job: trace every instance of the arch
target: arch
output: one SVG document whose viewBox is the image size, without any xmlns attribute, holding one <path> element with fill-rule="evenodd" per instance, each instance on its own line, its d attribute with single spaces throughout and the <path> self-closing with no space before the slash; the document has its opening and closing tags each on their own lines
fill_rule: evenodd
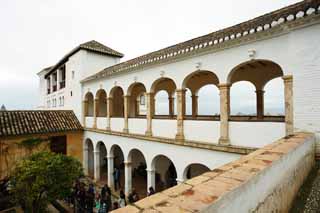
<svg viewBox="0 0 320 213">
<path fill-rule="evenodd" d="M 136 191 L 139 195 L 140 198 L 143 198 L 147 196 L 147 172 L 146 170 L 147 166 L 145 157 L 141 151 L 135 148 L 131 149 L 128 155 L 128 162 L 131 162 L 132 168 L 132 186 Z"/>
<path fill-rule="evenodd" d="M 210 171 L 210 170 L 206 165 L 198 163 L 191 163 L 193 164 L 189 164 L 185 169 L 183 173 L 183 177 L 186 181 L 186 179 L 190 179 L 194 177 L 198 176 L 208 171 Z"/>
<path fill-rule="evenodd" d="M 215 85 L 218 86 L 219 84 L 219 80 L 216 74 L 210 71 L 204 70 L 198 70 L 190 74 L 183 80 L 182 87 L 180 88 L 185 89 L 187 88 L 191 90 L 192 94 L 197 94 L 197 92 L 200 88 L 209 84 Z"/>
<path fill-rule="evenodd" d="M 227 83 L 232 84 L 239 81 L 249 81 L 254 84 L 257 89 L 263 89 L 265 84 L 269 81 L 275 78 L 283 76 L 283 71 L 281 67 L 276 63 L 272 61 L 268 60 L 258 59 L 253 60 L 247 61 L 238 65 L 232 69 L 227 78 Z"/>
<path fill-rule="evenodd" d="M 84 112 L 85 112 L 85 116 L 90 117 L 92 117 L 94 114 L 94 97 L 92 93 L 91 92 L 87 92 L 85 96 L 85 104 L 86 102 Z"/>
<path fill-rule="evenodd" d="M 198 106 L 197 113 L 198 116 L 219 116 L 220 112 L 220 99 L 219 90 L 217 86 L 210 84 L 208 84 L 203 86 L 198 90 L 197 95 Z"/>
<path fill-rule="evenodd" d="M 97 113 L 96 111 L 97 117 L 106 117 L 107 115 L 107 94 L 104 89 L 99 89 L 96 94 L 96 99 L 98 100 Z"/>
<path fill-rule="evenodd" d="M 252 82 L 248 81 L 239 81 L 235 83 L 234 83 L 232 87 L 230 89 L 230 115 L 235 116 L 246 116 L 244 115 L 256 116 L 256 101 L 255 86 Z"/>
<path fill-rule="evenodd" d="M 264 105 L 265 103 L 264 111 L 266 116 L 284 116 L 285 105 L 284 96 L 284 86 L 283 81 L 280 77 L 272 80 L 267 83 L 264 88 L 265 93 L 264 98 Z"/>
<path fill-rule="evenodd" d="M 92 178 L 94 177 L 94 150 L 93 141 L 92 143 L 91 139 L 87 138 L 85 141 L 84 150 L 84 162 L 86 171 L 85 171 L 88 176 Z"/>
<path fill-rule="evenodd" d="M 153 83 L 151 87 L 150 92 L 154 94 L 155 95 L 154 102 L 153 107 L 154 105 L 154 109 L 160 107 L 161 104 L 164 109 L 164 112 L 167 112 L 163 115 L 170 115 L 171 119 L 174 115 L 174 102 L 175 91 L 177 88 L 175 83 L 172 79 L 164 77 L 163 77 L 159 79 L 158 79 L 154 82 Z M 161 92 L 164 97 L 165 92 L 164 94 L 162 91 L 165 91 L 168 95 L 168 99 L 164 99 L 163 102 L 164 102 L 162 105 L 159 99 L 157 97 L 160 95 L 157 93 Z M 156 112 L 155 109 L 154 112 Z"/>
<path fill-rule="evenodd" d="M 255 89 L 256 97 L 256 118 L 254 119 L 260 120 L 264 120 L 264 92 L 265 94 L 264 88 L 267 83 L 273 79 L 283 76 L 283 71 L 281 67 L 276 63 L 272 61 L 268 60 L 260 59 L 255 60 L 251 60 L 240 64 L 233 68 L 229 74 L 227 79 L 227 83 L 231 85 L 232 90 L 232 85 L 238 82 L 242 81 L 246 81 L 250 82 L 254 85 Z"/>
<path fill-rule="evenodd" d="M 173 186 L 177 184 L 177 179 L 176 181 L 177 176 L 177 172 L 173 162 L 171 159 L 164 155 L 158 155 L 153 158 L 153 159 L 151 163 L 151 169 L 155 171 L 156 175 L 155 182 L 156 191 L 161 191 L 165 189 Z"/>
<path fill-rule="evenodd" d="M 96 145 L 96 149 L 94 150 L 97 150 L 99 155 L 100 175 L 100 180 L 105 181 L 107 181 L 108 164 L 107 161 L 107 149 L 105 145 L 102 141 L 99 141 Z"/>
<path fill-rule="evenodd" d="M 124 117 L 124 93 L 122 88 L 118 86 L 116 86 L 111 89 L 110 94 L 109 96 L 112 100 L 110 104 L 112 104 L 111 111 L 111 117 Z"/>
<path fill-rule="evenodd" d="M 118 185 L 113 181 L 111 182 L 114 182 L 115 190 L 118 191 L 119 189 L 124 187 L 124 179 L 125 181 L 124 172 L 124 154 L 120 146 L 116 144 L 115 144 L 111 146 L 109 154 L 110 157 L 113 157 L 113 168 L 110 168 L 112 174 L 114 169 L 119 169 L 120 173 L 120 178 L 119 185 Z M 112 177 L 113 179 L 113 176 Z"/>
<path fill-rule="evenodd" d="M 155 104 L 154 103 L 155 111 L 155 115 L 170 115 L 170 97 L 167 91 L 163 90 L 161 90 L 156 93 L 154 98 Z M 171 98 L 173 98 L 172 96 Z"/>
<path fill-rule="evenodd" d="M 176 84 L 171 78 L 163 77 L 162 77 L 153 82 L 153 83 L 150 89 L 150 92 L 156 94 L 158 91 L 163 90 L 167 91 L 170 96 L 174 93 L 177 87 L 176 88 Z"/>
<path fill-rule="evenodd" d="M 145 116 L 147 108 L 146 107 L 146 102 L 145 97 L 146 89 L 144 85 L 144 84 L 137 82 L 130 85 L 127 91 L 127 95 L 129 96 L 129 117 L 134 117 Z"/>
<path fill-rule="evenodd" d="M 201 119 L 202 119 L 208 116 L 212 116 L 220 113 L 210 113 L 210 107 L 212 100 L 216 109 L 220 107 L 219 98 L 219 93 L 215 92 L 208 91 L 207 87 L 214 86 L 216 91 L 218 90 L 219 80 L 216 74 L 210 71 L 206 70 L 198 70 L 185 77 L 182 84 L 182 89 L 188 89 L 191 93 L 191 114 L 193 119 L 196 119 L 202 116 Z M 204 95 L 202 91 L 207 91 Z M 191 116 L 189 115 L 187 118 Z M 187 105 L 187 100 L 186 103 Z"/>
</svg>

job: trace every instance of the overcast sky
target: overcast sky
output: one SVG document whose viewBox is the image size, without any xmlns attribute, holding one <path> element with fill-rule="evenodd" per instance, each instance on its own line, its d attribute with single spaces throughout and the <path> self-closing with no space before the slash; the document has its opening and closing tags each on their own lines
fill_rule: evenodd
<svg viewBox="0 0 320 213">
<path fill-rule="evenodd" d="M 125 60 L 189 39 L 209 33 L 238 23 L 299 1 L 293 0 L 226 0 L 222 1 L 204 0 L 161 0 L 156 1 L 150 0 L 92 0 L 88 1 L 74 0 L 1 0 L 0 14 L 0 105 L 4 104 L 9 109 L 31 109 L 37 106 L 38 102 L 37 95 L 38 79 L 36 73 L 43 68 L 54 64 L 68 52 L 79 44 L 93 39 L 125 54 Z"/>
</svg>

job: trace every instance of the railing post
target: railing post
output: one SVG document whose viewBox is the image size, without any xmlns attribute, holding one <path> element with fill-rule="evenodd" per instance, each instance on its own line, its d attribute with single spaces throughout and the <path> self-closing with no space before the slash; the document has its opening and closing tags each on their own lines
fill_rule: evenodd
<svg viewBox="0 0 320 213">
<path fill-rule="evenodd" d="M 185 96 L 186 90 L 184 89 L 178 89 L 180 90 L 176 90 L 177 104 L 177 129 L 176 140 L 179 141 L 183 141 L 184 139 L 184 125 L 185 107 Z"/>
<path fill-rule="evenodd" d="M 285 114 L 286 136 L 292 135 L 294 133 L 294 129 L 293 110 L 293 76 L 291 75 L 286 75 L 288 76 L 283 76 L 284 86 L 285 105 Z"/>
<path fill-rule="evenodd" d="M 147 129 L 145 134 L 148 136 L 152 136 L 152 119 L 154 112 L 154 94 L 152 93 L 146 93 L 147 107 Z"/>
<path fill-rule="evenodd" d="M 229 88 L 230 90 L 230 85 L 228 84 L 221 84 L 219 85 L 220 95 L 220 135 L 219 144 L 226 145 L 230 145 L 229 132 L 229 124 L 228 122 L 230 110 L 229 105 L 230 104 L 229 101 L 230 97 L 229 92 L 230 94 Z"/>
</svg>

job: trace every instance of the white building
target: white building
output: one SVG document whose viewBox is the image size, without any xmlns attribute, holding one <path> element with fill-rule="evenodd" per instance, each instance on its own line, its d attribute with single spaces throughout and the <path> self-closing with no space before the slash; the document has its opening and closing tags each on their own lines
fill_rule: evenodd
<svg viewBox="0 0 320 213">
<path fill-rule="evenodd" d="M 132 185 L 139 188 L 145 174 L 147 178 L 147 186 L 153 186 L 158 190 L 189 178 L 209 169 L 213 169 L 238 158 L 242 155 L 291 134 L 295 131 L 308 131 L 316 133 L 320 141 L 320 83 L 320 20 L 318 0 L 308 0 L 273 12 L 243 23 L 184 42 L 120 63 L 122 54 L 94 41 L 82 44 L 61 59 L 57 64 L 38 73 L 40 80 L 41 109 L 72 109 L 81 121 L 85 128 L 83 145 L 84 157 L 83 161 L 87 174 L 91 175 L 97 180 L 107 178 L 109 185 L 113 186 L 113 167 L 124 167 L 125 187 L 126 193 L 130 192 Z M 230 115 L 230 93 L 232 86 L 240 81 L 249 81 L 256 87 L 256 103 L 257 113 L 253 116 Z M 284 87 L 285 116 L 264 116 L 264 88 L 269 81 L 276 78 L 282 78 Z M 215 85 L 220 95 L 219 99 L 220 115 L 198 115 L 198 90 L 208 84 Z M 156 115 L 157 93 L 164 90 L 168 95 L 168 115 Z M 186 90 L 192 101 L 192 115 L 185 115 Z M 147 172 L 143 172 L 144 164 Z"/>
</svg>

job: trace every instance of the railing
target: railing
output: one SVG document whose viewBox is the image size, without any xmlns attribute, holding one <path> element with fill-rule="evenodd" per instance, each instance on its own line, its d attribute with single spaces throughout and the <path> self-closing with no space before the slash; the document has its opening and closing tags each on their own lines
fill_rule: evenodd
<svg viewBox="0 0 320 213">
<path fill-rule="evenodd" d="M 112 117 L 111 119 L 111 123 L 110 127 L 112 131 L 121 132 L 123 131 L 124 127 L 124 118 Z"/>
<path fill-rule="evenodd" d="M 218 143 L 218 142 L 220 135 L 220 122 L 218 121 L 198 120 L 200 121 L 192 120 L 185 120 L 184 123 L 184 129 L 185 139 L 188 140 L 200 141 L 208 143 Z"/>
<path fill-rule="evenodd" d="M 94 117 L 89 117 L 88 115 L 85 119 L 85 126 L 88 128 L 93 128 L 94 121 Z"/>
<path fill-rule="evenodd" d="M 100 129 L 106 129 L 107 125 L 107 118 L 105 117 L 97 117 L 97 128 Z"/>
<path fill-rule="evenodd" d="M 153 119 L 152 122 L 152 132 L 154 136 L 161 137 L 171 138 L 175 138 L 177 131 L 177 121 L 174 119 Z"/>
<path fill-rule="evenodd" d="M 128 123 L 129 129 L 129 133 L 135 134 L 139 134 L 144 135 L 147 128 L 147 121 L 146 119 L 134 118 L 129 118 Z"/>
</svg>

